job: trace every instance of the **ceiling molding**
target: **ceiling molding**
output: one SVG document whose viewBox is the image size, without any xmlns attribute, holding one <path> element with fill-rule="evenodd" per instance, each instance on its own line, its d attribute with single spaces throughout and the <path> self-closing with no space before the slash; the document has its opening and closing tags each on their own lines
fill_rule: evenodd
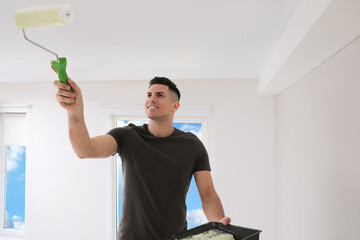
<svg viewBox="0 0 360 240">
<path fill-rule="evenodd" d="M 356 0 L 337 0 L 319 1 L 303 0 L 299 5 L 297 10 L 293 18 L 274 53 L 263 72 L 259 82 L 259 89 L 258 94 L 262 96 L 275 96 L 294 84 L 323 63 L 355 39 L 360 35 L 360 1 Z"/>
</svg>

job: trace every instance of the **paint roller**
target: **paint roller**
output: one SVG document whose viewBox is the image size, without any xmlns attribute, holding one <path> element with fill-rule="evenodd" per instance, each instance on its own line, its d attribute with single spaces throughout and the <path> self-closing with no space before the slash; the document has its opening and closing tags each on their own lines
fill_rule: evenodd
<svg viewBox="0 0 360 240">
<path fill-rule="evenodd" d="M 70 23 L 74 20 L 72 7 L 68 4 L 60 4 L 62 5 L 45 6 L 41 7 L 27 8 L 23 9 L 19 9 L 14 12 L 14 18 L 18 27 L 22 30 L 24 38 L 31 43 L 43 49 L 56 56 L 56 60 L 51 61 L 51 65 L 54 71 L 57 72 L 60 81 L 68 85 L 68 76 L 66 70 L 67 61 L 65 57 L 59 57 L 56 53 L 29 39 L 25 33 L 25 29 L 44 27 L 58 26 L 65 25 Z M 71 88 L 68 92 L 72 92 Z"/>
</svg>

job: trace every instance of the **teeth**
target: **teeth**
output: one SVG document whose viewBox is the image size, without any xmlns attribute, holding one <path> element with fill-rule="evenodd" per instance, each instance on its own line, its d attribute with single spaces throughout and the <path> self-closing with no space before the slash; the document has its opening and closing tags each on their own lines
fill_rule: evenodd
<svg viewBox="0 0 360 240">
<path fill-rule="evenodd" d="M 152 109 L 156 109 L 158 107 L 151 106 L 148 108 Z"/>
</svg>

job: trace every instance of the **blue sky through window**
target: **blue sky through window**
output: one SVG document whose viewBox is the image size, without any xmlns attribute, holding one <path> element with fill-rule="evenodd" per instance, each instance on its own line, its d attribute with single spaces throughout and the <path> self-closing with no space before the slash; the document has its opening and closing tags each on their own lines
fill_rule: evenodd
<svg viewBox="0 0 360 240">
<path fill-rule="evenodd" d="M 203 213 L 202 208 L 201 201 L 194 178 L 193 176 L 192 178 L 187 196 L 186 202 L 187 208 L 187 214 L 188 228 L 192 228 L 202 224 Z M 183 131 L 187 132 L 191 132 L 197 136 L 202 141 L 202 123 L 173 123 L 174 127 Z M 118 225 L 120 222 L 120 218 L 122 210 L 122 202 L 123 186 L 124 186 L 123 182 L 123 178 L 121 162 L 120 158 L 118 157 L 117 165 L 118 167 L 118 187 Z M 122 121 L 118 120 L 117 125 L 119 127 L 126 126 L 130 123 L 137 125 L 142 125 L 148 122 L 142 121 Z"/>
<path fill-rule="evenodd" d="M 25 218 L 25 173 L 26 151 L 26 146 L 6 146 L 6 196 L 5 219 L 5 228 L 18 230 L 23 231 L 25 228 L 24 220 Z"/>
</svg>

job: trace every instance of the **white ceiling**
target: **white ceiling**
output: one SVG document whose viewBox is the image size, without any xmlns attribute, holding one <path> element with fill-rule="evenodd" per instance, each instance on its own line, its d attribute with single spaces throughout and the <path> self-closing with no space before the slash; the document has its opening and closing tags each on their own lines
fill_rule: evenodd
<svg viewBox="0 0 360 240">
<path fill-rule="evenodd" d="M 21 30 L 16 27 L 13 17 L 14 9 L 65 3 L 73 5 L 75 16 L 74 24 L 58 27 L 31 29 L 27 31 L 28 37 L 63 56 L 67 57 L 68 65 L 67 71 L 70 77 L 77 81 L 136 80 L 150 79 L 155 76 L 166 76 L 172 79 L 259 79 L 266 65 L 274 51 L 300 0 L 139 0 L 105 0 L 101 1 L 69 0 L 65 2 L 38 0 L 9 0 L 1 2 L 0 13 L 0 82 L 52 81 L 57 78 L 50 68 L 50 60 L 54 60 L 54 56 L 24 40 Z"/>
</svg>

